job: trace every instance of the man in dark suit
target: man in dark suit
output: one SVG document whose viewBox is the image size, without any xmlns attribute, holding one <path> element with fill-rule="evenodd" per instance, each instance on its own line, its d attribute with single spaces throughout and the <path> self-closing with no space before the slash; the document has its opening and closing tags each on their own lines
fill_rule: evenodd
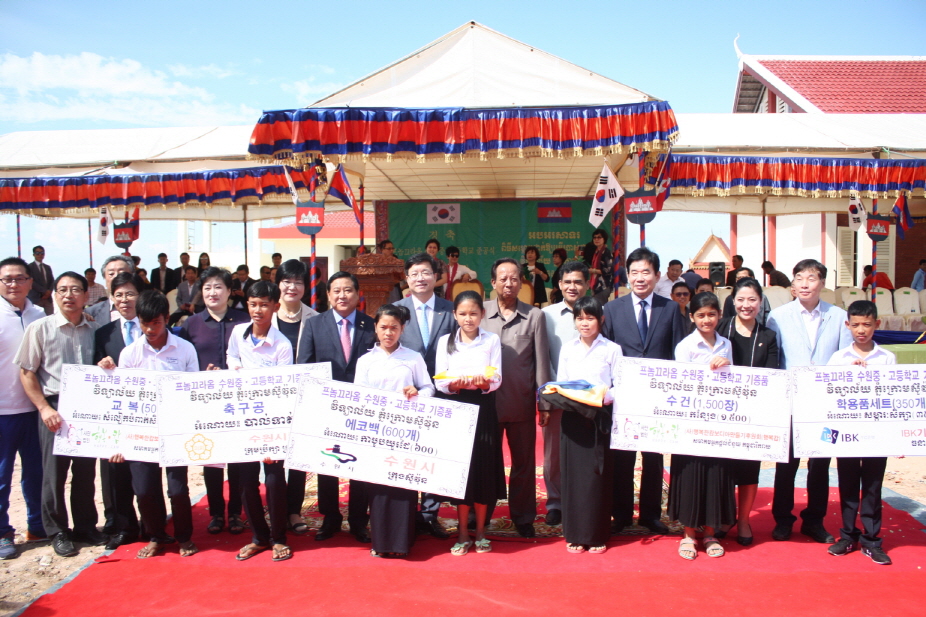
<svg viewBox="0 0 926 617">
<path fill-rule="evenodd" d="M 373 347 L 375 340 L 373 319 L 356 309 L 359 303 L 359 283 L 353 274 L 341 271 L 334 274 L 328 279 L 328 298 L 331 309 L 311 318 L 305 323 L 298 347 L 297 363 L 331 362 L 332 379 L 350 383 L 354 381 L 357 359 Z M 318 475 L 318 498 L 319 510 L 324 516 L 324 522 L 314 538 L 319 541 L 329 539 L 340 530 L 343 517 L 339 512 L 338 478 L 325 475 Z M 351 532 L 359 542 L 370 542 L 367 526 L 369 519 L 367 511 L 368 500 L 366 482 L 351 480 L 348 507 L 348 521 Z"/>
<path fill-rule="evenodd" d="M 93 360 L 95 364 L 108 357 L 117 365 L 123 349 L 140 336 L 143 336 L 136 314 L 135 304 L 144 282 L 136 275 L 129 272 L 120 272 L 111 281 L 109 293 L 120 317 L 94 331 L 95 343 Z M 113 534 L 106 546 L 107 550 L 114 550 L 122 545 L 137 542 L 139 535 L 139 521 L 133 502 L 135 496 L 132 486 L 132 477 L 128 462 L 115 463 L 101 460 L 101 481 L 103 491 L 109 502 L 108 524 Z M 106 477 L 107 481 L 103 482 L 102 477 Z"/>
<path fill-rule="evenodd" d="M 454 333 L 456 326 L 456 322 L 453 316 L 453 303 L 445 299 L 437 297 L 434 292 L 436 280 L 437 265 L 434 259 L 427 253 L 420 253 L 410 257 L 405 263 L 406 280 L 411 291 L 410 296 L 402 299 L 394 304 L 407 307 L 412 318 L 404 330 L 400 342 L 404 346 L 421 354 L 425 361 L 429 376 L 436 375 L 435 368 L 437 342 L 442 335 Z M 445 539 L 450 537 L 438 521 L 438 511 L 443 498 L 429 493 L 422 493 L 420 510 L 417 517 L 417 526 L 420 532 L 429 533 L 438 538 Z"/>
<path fill-rule="evenodd" d="M 159 264 L 159 268 L 153 269 L 150 276 L 151 288 L 160 291 L 165 295 L 174 289 L 179 285 L 180 279 L 177 275 L 175 270 L 167 267 L 168 257 L 166 253 L 160 253 L 157 258 Z"/>
<path fill-rule="evenodd" d="M 676 303 L 667 298 L 654 294 L 656 284 L 660 277 L 658 254 L 641 247 L 627 257 L 628 278 L 632 293 L 607 303 L 604 308 L 603 335 L 621 346 L 624 356 L 673 360 L 675 347 L 687 334 L 687 324 Z M 667 533 L 668 529 L 661 521 L 661 500 L 664 463 L 662 454 L 643 452 L 642 457 L 643 465 L 641 483 L 639 524 L 655 533 Z M 633 522 L 633 480 L 636 452 L 612 449 L 615 465 L 612 515 L 614 520 L 612 528 L 616 533 Z"/>
<path fill-rule="evenodd" d="M 134 263 L 131 258 L 123 255 L 115 255 L 106 259 L 103 263 L 102 270 L 104 279 L 103 284 L 107 290 L 107 299 L 99 302 L 87 308 L 86 311 L 96 323 L 102 326 L 118 319 L 118 311 L 113 300 L 111 282 L 120 272 L 134 273 L 135 269 Z"/>
<path fill-rule="evenodd" d="M 54 282 L 54 277 L 51 269 L 48 265 L 43 263 L 45 252 L 44 248 L 40 245 L 33 248 L 34 261 L 28 265 L 29 273 L 32 279 L 32 288 L 27 297 L 34 305 L 39 306 L 45 311 L 46 315 L 50 315 L 53 311 L 53 304 L 52 293 Z"/>
<path fill-rule="evenodd" d="M 179 257 L 181 264 L 179 267 L 174 269 L 176 277 L 177 285 L 184 280 L 186 268 L 189 266 L 190 258 L 189 254 L 185 252 L 182 252 Z"/>
<path fill-rule="evenodd" d="M 733 287 L 735 284 L 737 279 L 736 275 L 739 270 L 743 268 L 744 258 L 740 255 L 734 255 L 731 259 L 732 267 L 731 271 L 727 273 L 725 284 L 728 287 Z"/>
<path fill-rule="evenodd" d="M 246 301 L 247 293 L 251 285 L 257 281 L 249 277 L 249 267 L 245 264 L 240 264 L 237 269 L 232 283 L 230 296 L 233 302 L 232 308 L 247 310 Z"/>
</svg>

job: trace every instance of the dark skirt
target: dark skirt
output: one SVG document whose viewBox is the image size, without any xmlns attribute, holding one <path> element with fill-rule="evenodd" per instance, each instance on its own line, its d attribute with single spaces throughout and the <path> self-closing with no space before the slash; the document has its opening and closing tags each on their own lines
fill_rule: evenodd
<svg viewBox="0 0 926 617">
<path fill-rule="evenodd" d="M 735 487 L 727 459 L 673 454 L 671 458 L 671 465 L 668 514 L 671 519 L 676 520 L 685 526 L 695 528 L 704 526 L 718 528 L 722 525 L 732 525 L 736 520 Z"/>
<path fill-rule="evenodd" d="M 761 466 L 761 461 L 743 460 L 729 459 L 728 463 L 733 479 L 735 485 L 742 486 L 754 485 L 759 483 L 759 477 Z"/>
<path fill-rule="evenodd" d="M 451 397 L 456 401 L 480 406 L 479 411 L 470 463 L 465 495 L 464 499 L 449 499 L 450 503 L 454 505 L 495 504 L 497 500 L 507 498 L 503 457 L 495 404 L 495 393 L 484 394 L 478 390 L 462 390 Z"/>
<path fill-rule="evenodd" d="M 591 546 L 604 546 L 610 536 L 610 517 L 612 503 L 613 459 L 609 452 L 611 409 L 610 404 L 597 411 L 601 417 L 592 420 L 575 411 L 563 410 L 561 426 L 561 467 L 563 531 L 567 543 Z"/>
<path fill-rule="evenodd" d="M 370 507 L 370 527 L 373 550 L 379 553 L 408 553 L 415 540 L 415 515 L 417 504 L 417 491 L 371 483 L 367 485 Z"/>
</svg>

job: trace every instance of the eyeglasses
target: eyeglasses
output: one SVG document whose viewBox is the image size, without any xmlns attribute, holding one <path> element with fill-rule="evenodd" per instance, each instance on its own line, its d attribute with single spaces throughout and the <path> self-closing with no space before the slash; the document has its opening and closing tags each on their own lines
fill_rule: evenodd
<svg viewBox="0 0 926 617">
<path fill-rule="evenodd" d="M 407 274 L 407 277 L 414 280 L 421 279 L 429 278 L 435 275 L 432 271 L 421 271 L 419 272 L 411 273 L 411 272 Z"/>
<path fill-rule="evenodd" d="M 677 293 L 673 294 L 674 296 L 681 297 L 688 297 L 690 296 L 690 292 L 675 292 Z"/>
<path fill-rule="evenodd" d="M 134 292 L 126 292 L 122 293 L 117 293 L 113 295 L 113 299 L 117 301 L 126 300 L 131 300 L 137 297 L 139 294 Z"/>
<path fill-rule="evenodd" d="M 40 250 L 39 251 L 35 251 L 34 250 L 33 255 L 44 255 L 45 253 L 45 251 Z"/>
<path fill-rule="evenodd" d="M 86 291 L 81 287 L 74 286 L 70 287 L 60 287 L 55 289 L 56 293 L 62 296 L 73 295 L 78 295 L 83 293 Z"/>
<path fill-rule="evenodd" d="M 31 277 L 8 277 L 6 278 L 0 278 L 0 282 L 7 286 L 18 285 L 24 285 L 26 281 L 31 280 Z"/>
<path fill-rule="evenodd" d="M 285 279 L 280 282 L 280 287 L 304 287 L 305 285 L 304 281 L 298 280 Z"/>
<path fill-rule="evenodd" d="M 459 254 L 457 253 L 452 253 L 448 255 L 448 257 L 453 258 L 458 258 L 459 256 Z"/>
</svg>

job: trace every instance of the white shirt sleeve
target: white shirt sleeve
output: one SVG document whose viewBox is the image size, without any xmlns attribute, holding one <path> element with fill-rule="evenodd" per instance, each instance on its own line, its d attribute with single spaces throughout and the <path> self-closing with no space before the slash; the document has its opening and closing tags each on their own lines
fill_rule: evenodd
<svg viewBox="0 0 926 617">
<path fill-rule="evenodd" d="M 427 373 L 427 368 L 423 358 L 419 355 L 415 359 L 414 376 L 414 383 L 420 397 L 432 397 L 435 393 L 435 387 L 432 382 L 430 377 Z M 360 361 L 358 359 L 358 370 Z"/>
<path fill-rule="evenodd" d="M 226 362 L 229 370 L 241 369 L 243 365 L 241 361 L 239 347 L 239 329 L 235 326 L 229 339 Z"/>
</svg>

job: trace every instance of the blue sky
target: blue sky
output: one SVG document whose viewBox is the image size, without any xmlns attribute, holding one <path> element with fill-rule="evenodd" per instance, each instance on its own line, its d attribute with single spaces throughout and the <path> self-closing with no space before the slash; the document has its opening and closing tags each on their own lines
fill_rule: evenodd
<svg viewBox="0 0 926 617">
<path fill-rule="evenodd" d="M 926 55 L 926 46 L 914 25 L 926 23 L 926 4 L 923 0 L 728 2 L 627 2 L 574 0 L 570 2 L 392 2 L 342 1 L 335 3 L 304 2 L 176 1 L 101 3 L 66 1 L 2 0 L 0 10 L 0 134 L 11 131 L 255 123 L 262 109 L 283 109 L 306 105 L 405 55 L 472 19 L 507 35 L 670 102 L 678 112 L 731 112 L 737 69 L 732 41 L 738 33 L 741 50 L 755 54 Z M 648 228 L 648 242 L 656 248 L 672 243 L 684 261 L 693 255 L 711 231 L 726 236 L 726 216 L 665 214 Z M 0 218 L 0 252 L 15 252 L 15 239 L 6 216 Z M 46 234 L 52 224 L 27 222 L 23 227 L 25 245 Z M 175 240 L 164 223 L 147 229 L 170 237 L 158 244 L 168 247 Z"/>
</svg>

